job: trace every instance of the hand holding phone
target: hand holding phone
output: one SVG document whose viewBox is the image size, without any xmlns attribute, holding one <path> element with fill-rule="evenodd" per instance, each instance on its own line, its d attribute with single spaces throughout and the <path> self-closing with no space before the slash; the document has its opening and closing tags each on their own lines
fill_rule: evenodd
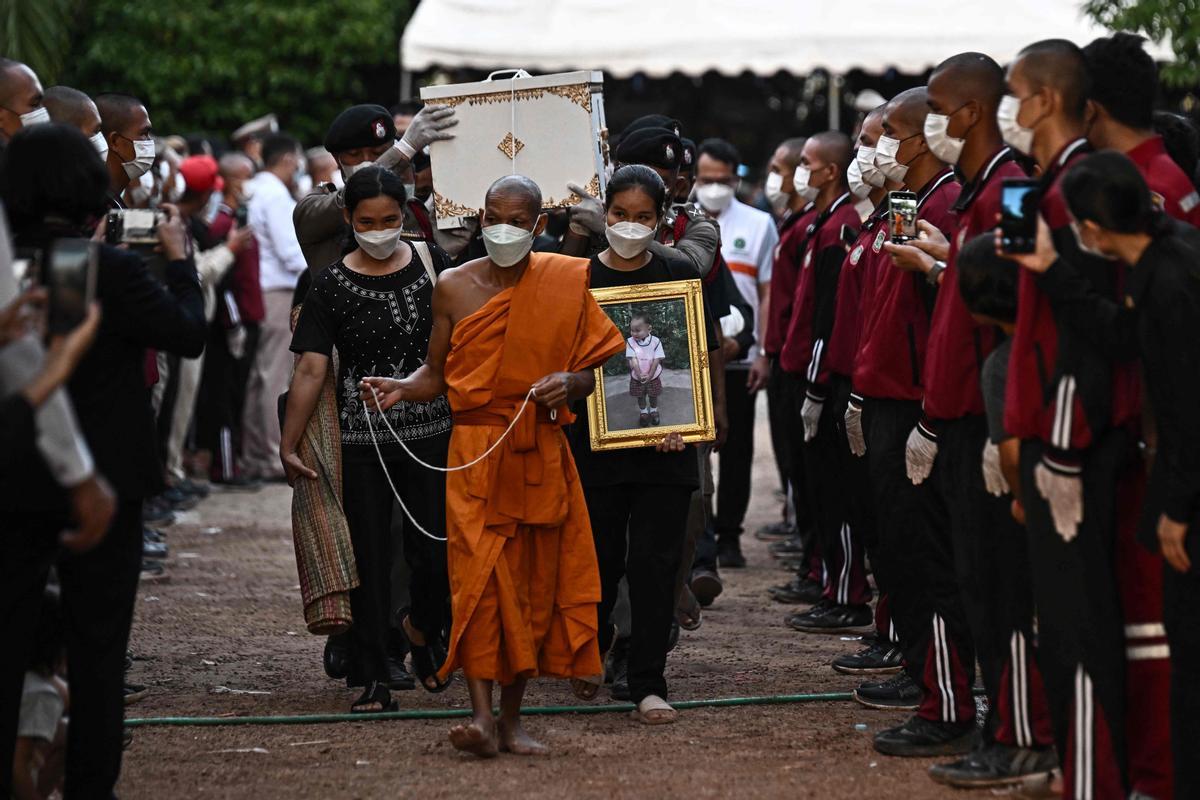
<svg viewBox="0 0 1200 800">
<path fill-rule="evenodd" d="M 909 191 L 894 191 L 888 193 L 889 209 L 889 229 L 892 243 L 901 244 L 917 238 L 917 219 L 918 211 L 916 193 Z"/>
<path fill-rule="evenodd" d="M 1001 194 L 1000 243 L 1001 252 L 1011 254 L 1031 253 L 1036 251 L 1040 200 L 1041 198 L 1040 183 L 1037 179 L 1023 178 L 1007 178 L 1002 181 Z"/>
</svg>

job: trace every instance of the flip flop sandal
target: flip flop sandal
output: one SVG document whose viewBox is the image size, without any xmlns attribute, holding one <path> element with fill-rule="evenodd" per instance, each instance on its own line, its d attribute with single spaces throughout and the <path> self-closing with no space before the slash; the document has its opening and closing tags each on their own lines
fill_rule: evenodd
<svg viewBox="0 0 1200 800">
<path fill-rule="evenodd" d="M 399 703 L 391 697 L 389 690 L 377 681 L 370 681 L 363 693 L 352 705 L 351 714 L 369 714 L 398 711 Z M 361 708 L 371 704 L 379 705 L 379 709 Z"/>
<path fill-rule="evenodd" d="M 677 604 L 675 615 L 678 625 L 686 631 L 694 631 L 701 627 L 702 619 L 702 611 L 699 601 L 686 585 L 680 593 L 680 598 Z"/>
<path fill-rule="evenodd" d="M 431 640 L 428 636 L 425 645 L 418 645 L 409 638 L 409 643 L 412 659 L 412 667 L 419 683 L 425 690 L 431 693 L 442 693 L 451 685 L 449 680 L 444 682 L 438 679 L 437 675 L 447 656 L 439 640 Z M 404 621 L 408 626 L 412 624 L 410 618 L 406 617 Z M 431 679 L 435 682 L 432 686 L 427 682 Z"/>
<path fill-rule="evenodd" d="M 602 676 L 591 676 L 587 678 L 573 678 L 569 681 L 571 689 L 575 697 L 582 700 L 589 701 L 594 700 L 600 691 L 602 684 Z"/>
<path fill-rule="evenodd" d="M 650 725 L 659 725 L 675 723 L 679 713 L 664 700 L 656 695 L 649 695 L 638 704 L 637 709 L 631 712 L 631 718 L 643 724 Z"/>
</svg>

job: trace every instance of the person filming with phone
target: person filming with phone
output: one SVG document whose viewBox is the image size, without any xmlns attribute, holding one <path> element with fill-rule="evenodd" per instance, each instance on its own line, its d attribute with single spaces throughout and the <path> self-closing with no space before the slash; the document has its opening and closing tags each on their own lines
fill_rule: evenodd
<svg viewBox="0 0 1200 800">
<path fill-rule="evenodd" d="M 203 302 L 184 227 L 176 209 L 164 205 L 169 217 L 156 228 L 165 267 L 161 278 L 153 277 L 142 258 L 131 252 L 95 242 L 94 275 L 80 283 L 94 287 L 104 318 L 95 342 L 69 382 L 69 393 L 97 468 L 114 486 L 119 507 L 103 541 L 87 553 L 59 553 L 59 532 L 66 526 L 62 493 L 39 460 L 31 463 L 16 482 L 29 512 L 7 519 L 0 589 L 4 639 L 17 649 L 6 654 L 0 697 L 19 696 L 21 672 L 30 638 L 14 628 L 31 624 L 49 567 L 55 563 L 62 586 L 72 701 L 65 784 L 67 796 L 110 795 L 119 775 L 122 749 L 123 668 L 141 562 L 143 499 L 162 490 L 162 474 L 157 461 L 154 422 L 144 368 L 147 347 L 194 359 L 202 353 L 206 332 Z M 52 252 L 62 243 L 89 239 L 106 211 L 110 177 L 94 146 L 75 128 L 50 123 L 16 133 L 9 142 L 7 165 L 0 187 L 17 248 Z M 4 701 L 0 732 L 15 730 L 17 706 Z"/>
</svg>

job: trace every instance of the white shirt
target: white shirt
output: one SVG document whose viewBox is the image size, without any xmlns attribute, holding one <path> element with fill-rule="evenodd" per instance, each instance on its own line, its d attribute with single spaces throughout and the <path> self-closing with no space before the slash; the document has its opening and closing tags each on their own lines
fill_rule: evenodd
<svg viewBox="0 0 1200 800">
<path fill-rule="evenodd" d="M 297 203 L 284 183 L 273 173 L 264 171 L 256 175 L 249 184 L 253 193 L 248 203 L 248 223 L 252 228 L 259 247 L 260 283 L 263 291 L 294 289 L 300 276 L 307 266 L 296 235 L 293 220 L 293 211 Z"/>
<path fill-rule="evenodd" d="M 626 359 L 636 359 L 641 377 L 647 377 L 652 365 L 656 359 L 659 360 L 653 375 L 649 375 L 649 379 L 653 380 L 661 376 L 662 372 L 661 361 L 665 359 L 665 353 L 660 339 L 653 334 L 645 339 L 640 341 L 634 337 L 628 337 L 626 341 Z"/>
<path fill-rule="evenodd" d="M 735 198 L 718 218 L 721 234 L 721 253 L 743 298 L 753 311 L 753 326 L 756 343 L 750 349 L 746 358 L 731 365 L 749 366 L 759 353 L 763 339 L 760 317 L 759 287 L 770 284 L 775 250 L 779 237 L 773 218 L 767 213 L 740 202 Z"/>
</svg>

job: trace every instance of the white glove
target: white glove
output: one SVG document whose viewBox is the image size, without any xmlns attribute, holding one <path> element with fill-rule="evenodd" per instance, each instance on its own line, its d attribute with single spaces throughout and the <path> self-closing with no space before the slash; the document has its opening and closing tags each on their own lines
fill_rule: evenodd
<svg viewBox="0 0 1200 800">
<path fill-rule="evenodd" d="M 1001 497 L 1011 492 L 1010 488 L 1000 466 L 1000 458 L 998 446 L 989 439 L 985 444 L 982 454 L 982 472 L 986 489 L 992 496 Z"/>
<path fill-rule="evenodd" d="M 853 455 L 860 457 L 865 456 L 867 449 L 862 424 L 862 406 L 851 400 L 848 406 L 844 417 L 847 437 L 849 442 L 849 448 Z"/>
<path fill-rule="evenodd" d="M 236 359 L 240 360 L 245 354 L 245 348 L 247 337 L 247 333 L 245 327 L 240 324 L 226 331 L 226 335 L 227 347 L 231 356 Z"/>
<path fill-rule="evenodd" d="M 434 242 L 453 258 L 457 258 L 460 254 L 466 250 L 472 240 L 479 230 L 479 220 L 477 216 L 463 218 L 461 227 L 444 229 L 434 227 L 433 232 Z"/>
<path fill-rule="evenodd" d="M 425 106 L 416 114 L 396 147 L 410 161 L 417 152 L 434 142 L 453 139 L 455 135 L 447 130 L 458 124 L 453 107 L 441 104 L 431 104 Z"/>
<path fill-rule="evenodd" d="M 811 441 L 817 436 L 819 423 L 823 406 L 823 401 L 815 399 L 810 395 L 806 397 L 801 412 L 804 431 L 804 440 L 806 443 Z"/>
<path fill-rule="evenodd" d="M 605 232 L 607 221 L 607 214 L 603 204 L 598 198 L 592 197 L 582 186 L 568 182 L 567 189 L 581 198 L 580 202 L 568 208 L 569 226 L 572 232 L 582 236 L 599 235 Z"/>
<path fill-rule="evenodd" d="M 908 437 L 905 456 L 907 476 L 914 485 L 918 485 L 924 482 L 930 475 L 938 450 L 937 440 L 935 436 L 918 423 Z"/>
<path fill-rule="evenodd" d="M 1066 543 L 1072 541 L 1078 533 L 1078 526 L 1083 520 L 1083 489 L 1081 477 L 1077 474 L 1066 474 L 1050 468 L 1043 462 L 1039 462 L 1034 469 L 1035 484 L 1040 495 L 1049 504 L 1052 518 L 1056 530 Z"/>
</svg>

